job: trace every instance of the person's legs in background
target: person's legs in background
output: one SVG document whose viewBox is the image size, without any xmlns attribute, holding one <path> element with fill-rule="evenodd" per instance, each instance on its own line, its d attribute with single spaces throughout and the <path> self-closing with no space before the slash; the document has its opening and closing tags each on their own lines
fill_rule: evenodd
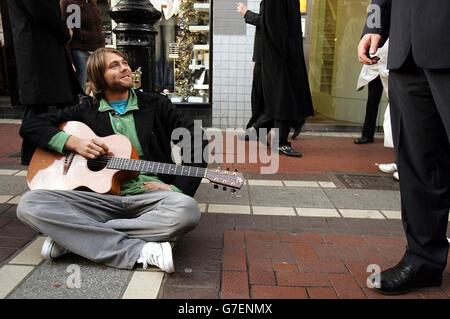
<svg viewBox="0 0 450 319">
<path fill-rule="evenodd" d="M 285 121 L 275 120 L 274 123 L 274 128 L 278 129 L 278 136 L 275 138 L 278 138 L 279 144 L 279 149 L 278 147 L 279 152 L 285 155 L 293 157 L 301 157 L 302 153 L 293 149 L 288 141 L 288 136 L 290 131 L 291 125 L 290 121 Z"/>
<path fill-rule="evenodd" d="M 306 119 L 302 119 L 301 121 L 295 121 L 292 126 L 294 130 L 293 129 L 292 140 L 294 140 L 299 136 L 306 121 Z"/>
<path fill-rule="evenodd" d="M 87 74 L 87 61 L 90 55 L 91 54 L 87 51 L 76 49 L 72 49 L 71 52 L 73 61 L 76 71 L 77 78 L 79 83 L 83 90 L 84 91 L 86 90 Z"/>
<path fill-rule="evenodd" d="M 372 143 L 374 139 L 375 130 L 378 111 L 383 91 L 383 87 L 382 82 L 379 76 L 370 82 L 368 86 L 368 98 L 366 108 L 366 112 L 364 124 L 361 137 L 354 140 L 354 144 L 361 144 Z"/>
</svg>

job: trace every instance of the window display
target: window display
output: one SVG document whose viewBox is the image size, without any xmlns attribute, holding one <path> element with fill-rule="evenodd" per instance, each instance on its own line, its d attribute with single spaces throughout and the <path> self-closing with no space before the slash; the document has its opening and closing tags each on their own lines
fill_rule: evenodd
<svg viewBox="0 0 450 319">
<path fill-rule="evenodd" d="M 167 26 L 163 33 L 157 35 L 157 46 L 160 45 L 160 50 L 165 52 L 156 56 L 157 70 L 157 75 L 160 79 L 158 91 L 166 93 L 171 98 L 172 102 L 179 103 L 209 103 L 210 77 L 209 41 L 210 37 L 210 2 L 199 0 L 187 0 L 183 1 L 177 0 L 155 0 L 155 2 L 170 3 L 178 9 L 170 11 L 174 15 L 169 19 L 174 19 L 171 25 L 171 32 Z M 164 25 L 168 23 L 166 14 L 158 24 Z"/>
</svg>

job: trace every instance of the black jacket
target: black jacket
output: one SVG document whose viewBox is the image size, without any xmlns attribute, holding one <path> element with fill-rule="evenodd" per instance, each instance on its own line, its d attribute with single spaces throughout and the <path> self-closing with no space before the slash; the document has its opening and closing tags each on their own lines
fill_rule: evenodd
<svg viewBox="0 0 450 319">
<path fill-rule="evenodd" d="M 364 30 L 364 34 L 371 33 L 381 34 L 385 40 L 390 37 L 388 68 L 394 70 L 399 68 L 403 65 L 409 54 L 412 51 L 416 64 L 422 68 L 427 69 L 450 69 L 450 38 L 448 35 L 450 28 L 450 0 L 429 0 L 425 1 L 413 0 L 372 0 L 372 4 L 378 5 L 381 9 L 381 24 L 380 28 L 370 28 L 366 25 Z"/>
<path fill-rule="evenodd" d="M 64 45 L 70 40 L 70 35 L 66 25 L 61 16 L 58 0 L 7 0 L 10 17 L 18 76 L 18 86 L 20 102 L 26 105 L 74 105 L 77 101 L 77 94 L 81 93 L 81 87 L 79 86 Z"/>
<path fill-rule="evenodd" d="M 263 9 L 263 6 L 264 0 L 262 0 L 260 6 L 260 13 L 258 14 L 252 11 L 248 10 L 244 16 L 245 22 L 252 25 L 256 26 L 254 45 L 253 58 L 253 62 L 260 63 L 262 62 L 262 20 L 261 13 Z"/>
<path fill-rule="evenodd" d="M 208 141 L 204 141 L 198 145 L 194 144 L 194 123 L 185 119 L 179 110 L 175 108 L 168 98 L 159 94 L 144 93 L 136 91 L 139 110 L 134 112 L 134 117 L 136 129 L 146 160 L 169 163 L 173 163 L 171 155 L 171 135 L 173 130 L 177 128 L 187 128 L 191 133 L 191 158 L 192 166 L 205 167 L 207 164 L 202 155 L 202 163 L 194 163 L 195 153 L 199 159 L 198 152 L 202 152 Z M 23 122 L 20 131 L 20 136 L 31 141 L 40 147 L 46 148 L 52 137 L 60 131 L 58 127 L 61 123 L 69 121 L 81 121 L 90 127 L 96 135 L 102 137 L 115 134 L 111 125 L 108 112 L 98 112 L 99 103 L 87 96 L 81 104 L 60 110 L 55 114 L 47 114 L 36 116 Z M 188 195 L 193 197 L 202 179 L 165 175 L 158 175 L 165 183 L 174 185 Z"/>
</svg>

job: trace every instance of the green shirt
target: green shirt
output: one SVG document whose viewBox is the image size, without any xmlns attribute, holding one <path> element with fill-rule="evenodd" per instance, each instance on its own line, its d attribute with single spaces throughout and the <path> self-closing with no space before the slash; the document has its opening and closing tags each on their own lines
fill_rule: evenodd
<svg viewBox="0 0 450 319">
<path fill-rule="evenodd" d="M 121 116 L 114 112 L 114 110 L 106 100 L 102 99 L 98 109 L 99 112 L 109 112 L 109 116 L 114 133 L 123 135 L 127 137 L 138 152 L 140 158 L 144 160 L 144 154 L 136 131 L 133 111 L 139 110 L 137 96 L 132 88 L 129 95 L 128 102 L 125 113 Z M 163 182 L 156 177 L 158 176 L 141 174 L 139 176 L 123 183 L 121 187 L 121 195 L 135 195 L 148 191 L 143 187 L 145 182 Z M 53 136 L 53 137 L 48 144 L 48 148 L 63 154 L 64 150 L 64 146 L 70 135 L 62 131 Z M 173 191 L 176 191 L 182 193 L 176 186 L 171 185 Z"/>
</svg>

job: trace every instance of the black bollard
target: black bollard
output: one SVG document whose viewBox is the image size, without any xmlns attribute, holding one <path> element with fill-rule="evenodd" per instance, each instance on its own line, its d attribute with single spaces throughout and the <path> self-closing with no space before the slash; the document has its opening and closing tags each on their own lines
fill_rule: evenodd
<svg viewBox="0 0 450 319">
<path fill-rule="evenodd" d="M 132 71 L 135 71 L 140 68 L 142 73 L 141 80 L 141 88 L 146 92 L 153 92 L 155 79 L 155 37 L 157 33 L 154 29 L 154 25 L 161 17 L 161 13 L 153 7 L 149 0 L 121 0 L 111 9 L 110 14 L 111 18 L 118 24 L 113 31 L 116 35 L 116 48 L 126 54 Z"/>
</svg>

